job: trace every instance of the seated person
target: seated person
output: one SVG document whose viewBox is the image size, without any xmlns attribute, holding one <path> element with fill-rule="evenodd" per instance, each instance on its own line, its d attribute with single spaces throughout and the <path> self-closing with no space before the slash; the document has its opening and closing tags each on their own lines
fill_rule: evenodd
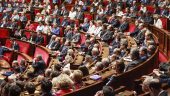
<svg viewBox="0 0 170 96">
<path fill-rule="evenodd" d="M 93 48 L 92 51 L 92 57 L 93 61 L 98 61 L 100 59 L 98 55 L 99 55 L 99 51 L 98 48 Z"/>
<path fill-rule="evenodd" d="M 131 48 L 130 56 L 132 61 L 131 61 L 126 65 L 125 70 L 126 71 L 131 70 L 129 69 L 133 68 L 138 65 L 142 62 L 139 55 L 139 50 L 137 48 L 133 48 L 132 50 Z"/>
<path fill-rule="evenodd" d="M 10 87 L 9 86 L 9 91 L 8 96 L 20 96 L 20 95 L 22 91 L 22 89 L 16 84 L 12 83 Z"/>
<path fill-rule="evenodd" d="M 74 83 L 75 89 L 78 89 L 82 87 L 83 85 L 82 79 L 83 75 L 83 73 L 79 70 L 74 70 L 72 74 L 71 73 L 71 77 Z"/>
<path fill-rule="evenodd" d="M 110 65 L 110 61 L 109 58 L 103 58 L 101 62 L 102 62 L 103 66 L 106 68 Z"/>
<path fill-rule="evenodd" d="M 110 25 L 108 26 L 107 27 L 106 31 L 101 37 L 101 39 L 106 42 L 109 42 L 107 41 L 112 40 L 114 33 L 113 29 L 112 31 L 112 26 Z"/>
<path fill-rule="evenodd" d="M 81 25 L 80 23 L 80 28 L 84 30 L 83 31 L 87 32 L 89 28 L 90 24 L 88 20 L 88 18 L 85 18 L 83 23 Z"/>
<path fill-rule="evenodd" d="M 34 69 L 34 74 L 36 75 L 43 74 L 45 71 L 46 66 L 44 60 L 43 60 L 41 55 L 37 55 L 34 59 L 32 65 L 32 66 Z"/>
<path fill-rule="evenodd" d="M 44 28 L 44 26 L 42 22 L 39 22 L 39 24 L 36 29 L 36 32 L 43 32 Z"/>
<path fill-rule="evenodd" d="M 37 44 L 41 44 L 40 45 L 44 43 L 44 38 L 41 32 L 39 31 L 38 30 L 37 35 L 35 39 L 35 43 Z"/>
<path fill-rule="evenodd" d="M 76 34 L 73 35 L 72 40 L 73 43 L 79 43 L 79 42 L 81 38 L 81 36 L 79 32 L 77 31 L 80 31 L 76 28 L 75 27 L 74 32 Z"/>
<path fill-rule="evenodd" d="M 60 33 L 60 28 L 58 27 L 56 23 L 54 23 L 51 31 L 53 33 L 51 34 L 58 35 L 59 37 Z"/>
<path fill-rule="evenodd" d="M 67 17 L 68 16 L 64 16 L 62 23 L 61 21 L 61 26 L 64 27 L 68 26 L 69 25 L 69 21 Z"/>
<path fill-rule="evenodd" d="M 122 23 L 120 25 L 118 29 L 120 30 L 118 31 L 124 32 L 129 28 L 129 24 L 127 20 L 127 18 L 128 17 L 124 16 L 122 18 Z"/>
<path fill-rule="evenodd" d="M 114 93 L 114 91 L 112 87 L 108 86 L 103 86 L 102 90 L 98 91 L 94 96 L 115 96 Z"/>
<path fill-rule="evenodd" d="M 147 51 L 148 54 L 148 57 L 153 55 L 155 53 L 156 47 L 153 45 L 149 45 L 147 48 L 148 53 Z"/>
<path fill-rule="evenodd" d="M 106 84 L 107 86 L 111 86 L 115 84 L 116 82 L 120 82 L 118 81 L 117 81 L 115 76 L 123 73 L 125 68 L 125 65 L 123 61 L 119 60 L 118 60 L 116 61 L 115 62 L 114 67 L 115 71 L 115 75 L 114 73 L 112 76 Z"/>
<path fill-rule="evenodd" d="M 79 66 L 78 70 L 80 70 L 82 72 L 83 76 L 83 77 L 89 75 L 89 71 L 87 67 L 83 65 L 84 66 Z"/>
<path fill-rule="evenodd" d="M 55 96 L 62 96 L 67 93 L 72 92 L 72 88 L 73 82 L 68 75 L 64 74 L 62 74 L 58 76 L 57 79 L 58 79 L 58 83 L 56 84 L 55 84 L 59 89 L 55 94 Z"/>
<path fill-rule="evenodd" d="M 41 96 L 53 96 L 51 90 L 52 92 L 52 83 L 49 79 L 45 78 L 41 81 L 40 85 L 41 83 L 41 92 L 42 90 Z"/>
<path fill-rule="evenodd" d="M 56 35 L 52 35 L 49 43 L 46 47 L 50 49 L 54 46 L 56 37 Z"/>
<path fill-rule="evenodd" d="M 33 82 L 27 82 L 25 86 L 25 88 L 29 95 L 35 94 L 34 93 L 36 89 L 36 88 Z"/>
<path fill-rule="evenodd" d="M 11 48 L 12 50 L 19 51 L 19 46 L 17 42 L 13 40 L 11 40 Z"/>
<path fill-rule="evenodd" d="M 148 56 L 147 53 L 147 48 L 143 46 L 139 49 L 139 52 L 140 58 L 143 62 L 147 60 Z"/>
</svg>

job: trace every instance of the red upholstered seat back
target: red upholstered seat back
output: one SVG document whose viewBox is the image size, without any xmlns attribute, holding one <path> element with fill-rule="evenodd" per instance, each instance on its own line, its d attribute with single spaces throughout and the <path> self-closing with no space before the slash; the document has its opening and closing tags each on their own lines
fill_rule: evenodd
<svg viewBox="0 0 170 96">
<path fill-rule="evenodd" d="M 60 27 L 60 37 L 63 37 L 64 35 L 64 30 L 63 32 L 64 28 L 62 27 Z"/>
<path fill-rule="evenodd" d="M 27 39 L 29 39 L 31 34 L 30 35 L 30 31 L 25 31 L 24 34 L 26 35 Z"/>
<path fill-rule="evenodd" d="M 154 8 L 151 4 L 151 6 L 147 6 L 147 10 L 152 13 L 154 13 Z"/>
<path fill-rule="evenodd" d="M 15 41 L 19 44 L 19 51 L 22 52 L 26 54 L 28 54 L 30 49 L 30 43 L 29 43 L 22 41 L 17 41 L 19 40 Z"/>
<path fill-rule="evenodd" d="M 93 15 L 88 13 L 85 13 L 84 16 L 84 18 L 88 18 L 89 22 L 91 20 L 93 20 Z"/>
<path fill-rule="evenodd" d="M 12 63 L 13 59 L 13 54 L 14 56 L 13 52 L 9 51 L 10 52 L 5 52 L 3 56 L 3 57 L 7 62 Z"/>
<path fill-rule="evenodd" d="M 5 43 L 5 46 L 9 48 L 11 48 L 11 40 L 9 39 L 7 39 Z"/>
<path fill-rule="evenodd" d="M 26 16 L 28 20 L 31 20 L 31 14 L 28 14 L 27 12 Z"/>
<path fill-rule="evenodd" d="M 10 33 L 8 29 L 6 28 L 0 28 L 0 36 L 1 40 L 3 38 L 8 38 L 10 35 Z"/>
<path fill-rule="evenodd" d="M 45 50 L 42 48 L 37 46 L 35 49 L 34 56 L 35 57 L 40 54 L 41 56 L 42 54 L 42 57 L 48 67 L 49 61 L 49 53 Z"/>
<path fill-rule="evenodd" d="M 20 63 L 21 60 L 25 59 L 22 55 L 18 54 L 17 61 Z"/>
<path fill-rule="evenodd" d="M 44 43 L 42 44 L 43 46 L 47 45 L 47 35 L 46 34 L 42 34 L 44 38 Z"/>
<path fill-rule="evenodd" d="M 165 29 L 166 31 L 167 27 L 168 19 L 166 18 L 160 18 L 162 22 L 163 29 Z"/>
<path fill-rule="evenodd" d="M 133 32 L 134 31 L 136 26 L 135 25 L 135 24 L 130 23 L 129 26 L 129 28 L 127 32 Z"/>
<path fill-rule="evenodd" d="M 81 34 L 81 38 L 80 43 L 81 44 L 85 43 L 86 39 L 85 34 Z"/>
<path fill-rule="evenodd" d="M 36 31 L 37 26 L 39 25 L 38 22 L 34 22 L 32 23 L 33 27 L 33 29 L 32 27 L 33 31 Z"/>
</svg>

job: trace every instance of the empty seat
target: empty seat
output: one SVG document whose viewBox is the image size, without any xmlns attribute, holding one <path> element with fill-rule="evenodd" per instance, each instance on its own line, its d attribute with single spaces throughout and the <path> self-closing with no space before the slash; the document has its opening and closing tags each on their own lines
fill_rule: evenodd
<svg viewBox="0 0 170 96">
<path fill-rule="evenodd" d="M 49 61 L 49 52 L 45 49 L 47 48 L 43 47 L 36 46 L 34 56 L 35 57 L 38 55 L 42 55 L 42 57 L 48 67 Z"/>
<path fill-rule="evenodd" d="M 8 28 L 0 28 L 0 39 L 4 38 L 8 38 L 10 36 L 10 32 Z"/>
<path fill-rule="evenodd" d="M 30 44 L 30 43 L 23 41 L 17 40 L 16 42 L 18 43 L 19 47 L 19 51 L 25 53 L 25 54 L 29 54 Z"/>
</svg>

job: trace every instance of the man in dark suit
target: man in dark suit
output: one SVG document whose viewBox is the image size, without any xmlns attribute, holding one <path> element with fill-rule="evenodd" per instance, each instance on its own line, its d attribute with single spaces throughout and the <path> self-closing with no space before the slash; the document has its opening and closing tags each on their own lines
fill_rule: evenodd
<svg viewBox="0 0 170 96">
<path fill-rule="evenodd" d="M 0 59 L 2 57 L 4 52 L 8 51 L 9 49 L 4 46 L 0 46 Z"/>
<path fill-rule="evenodd" d="M 68 16 L 69 14 L 69 13 L 66 9 L 64 5 L 63 5 L 60 12 L 60 16 Z"/>
<path fill-rule="evenodd" d="M 124 32 L 129 28 L 129 24 L 127 20 L 127 18 L 128 17 L 124 16 L 122 18 L 122 23 L 119 27 L 119 31 Z"/>
<path fill-rule="evenodd" d="M 30 38 L 26 38 L 30 41 L 29 42 L 35 43 L 36 37 L 36 36 L 35 32 L 30 32 Z"/>
<path fill-rule="evenodd" d="M 61 21 L 61 26 L 65 27 L 70 24 L 69 23 L 69 22 L 66 15 L 65 17 L 64 15 L 64 18 L 62 22 Z"/>
<path fill-rule="evenodd" d="M 101 20 L 103 24 L 104 23 L 107 23 L 107 19 L 105 15 L 102 13 L 100 15 L 99 13 L 96 17 L 96 20 Z"/>
<path fill-rule="evenodd" d="M 55 24 L 60 25 L 60 18 L 56 16 L 58 15 L 54 14 L 52 16 L 52 21 L 51 19 L 52 22 L 51 23 Z"/>
<path fill-rule="evenodd" d="M 3 19 L 1 23 L 0 22 L 0 27 L 8 27 L 9 25 L 7 21 L 5 20 L 7 19 Z"/>
<path fill-rule="evenodd" d="M 44 38 L 41 32 L 37 32 L 37 35 L 35 41 L 36 44 L 43 44 L 44 42 Z"/>
<path fill-rule="evenodd" d="M 11 46 L 12 50 L 20 51 L 19 50 L 19 46 L 17 42 L 13 40 L 11 40 Z"/>
<path fill-rule="evenodd" d="M 112 26 L 110 24 L 107 28 L 106 32 L 102 35 L 101 39 L 106 42 L 107 42 L 112 39 L 114 32 L 112 30 Z"/>
<path fill-rule="evenodd" d="M 146 12 L 145 14 L 146 16 L 144 18 L 144 23 L 150 24 L 154 24 L 154 18 L 152 17 L 150 12 Z"/>
<path fill-rule="evenodd" d="M 58 5 L 55 5 L 55 7 L 53 11 L 53 15 L 54 14 L 59 16 L 61 11 L 58 7 Z"/>
<path fill-rule="evenodd" d="M 130 36 L 136 37 L 138 34 L 138 32 L 139 34 L 144 27 L 144 24 L 142 23 L 141 23 L 137 25 L 136 23 L 136 27 L 134 31 L 132 32 L 130 32 Z"/>
<path fill-rule="evenodd" d="M 81 7 L 78 7 L 77 10 L 78 10 L 76 14 L 76 17 L 74 18 L 78 19 L 83 20 L 84 16 L 83 11 L 82 13 Z"/>
<path fill-rule="evenodd" d="M 74 31 L 75 34 L 73 35 L 72 40 L 73 43 L 78 43 L 80 41 L 81 37 L 80 33 L 78 32 L 78 28 L 75 28 Z"/>
<path fill-rule="evenodd" d="M 53 47 L 55 43 L 56 35 L 52 35 L 50 41 L 46 47 L 50 49 L 52 49 L 52 47 Z"/>
<path fill-rule="evenodd" d="M 88 21 L 88 18 L 85 18 L 83 23 L 81 25 L 80 23 L 80 28 L 84 30 L 83 31 L 87 32 L 88 29 L 90 25 Z"/>
<path fill-rule="evenodd" d="M 39 55 L 33 60 L 32 67 L 34 68 L 34 72 L 35 76 L 39 75 L 44 73 L 45 71 L 46 66 L 44 60 L 43 60 L 41 55 Z"/>
<path fill-rule="evenodd" d="M 57 38 L 56 37 L 54 45 L 52 46 L 51 50 L 55 50 L 55 51 L 59 50 L 60 46 L 61 46 L 60 41 L 60 40 L 61 39 Z"/>
<path fill-rule="evenodd" d="M 109 17 L 108 22 L 108 24 L 110 24 L 114 27 L 119 27 L 120 23 L 118 19 L 115 18 L 115 14 L 113 13 L 111 17 Z"/>
<path fill-rule="evenodd" d="M 133 48 L 132 50 L 131 48 L 130 56 L 132 61 L 131 61 L 126 65 L 125 70 L 126 71 L 127 71 L 133 68 L 141 63 L 142 61 L 139 56 L 139 50 L 137 48 Z"/>
</svg>

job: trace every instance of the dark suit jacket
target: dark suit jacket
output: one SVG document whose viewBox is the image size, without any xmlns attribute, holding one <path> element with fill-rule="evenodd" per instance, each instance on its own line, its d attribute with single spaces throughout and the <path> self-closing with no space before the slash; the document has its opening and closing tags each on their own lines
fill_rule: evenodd
<svg viewBox="0 0 170 96">
<path fill-rule="evenodd" d="M 16 43 L 15 43 L 11 45 L 11 48 L 14 50 L 18 50 L 19 52 L 19 45 Z"/>
<path fill-rule="evenodd" d="M 56 23 L 56 24 L 60 25 L 60 18 L 52 18 L 52 23 Z"/>
<path fill-rule="evenodd" d="M 42 36 L 37 36 L 35 40 L 35 43 L 38 44 L 43 44 L 44 42 L 44 37 Z"/>
<path fill-rule="evenodd" d="M 83 12 L 79 11 L 81 12 L 77 12 L 76 17 L 76 19 L 78 19 L 82 20 L 84 17 L 84 16 Z"/>
<path fill-rule="evenodd" d="M 130 33 L 130 36 L 137 36 L 140 31 L 140 30 L 137 26 L 134 31 Z"/>
<path fill-rule="evenodd" d="M 129 28 L 129 23 L 127 22 L 122 23 L 119 27 L 119 30 L 123 32 Z"/>
<path fill-rule="evenodd" d="M 43 74 L 45 71 L 46 66 L 44 60 L 39 60 L 41 61 L 36 61 L 32 63 L 32 67 L 34 68 L 34 72 L 36 75 Z"/>
<path fill-rule="evenodd" d="M 28 37 L 29 41 L 30 41 L 35 43 L 36 39 L 37 36 L 35 35 L 31 35 L 29 39 Z"/>
<path fill-rule="evenodd" d="M 61 26 L 65 27 L 65 26 L 69 25 L 69 21 L 66 19 L 64 19 L 61 24 Z"/>
<path fill-rule="evenodd" d="M 107 22 L 112 25 L 114 27 L 119 27 L 120 24 L 119 20 L 115 19 L 113 19 L 110 21 Z"/>
<path fill-rule="evenodd" d="M 55 42 L 52 48 L 52 50 L 59 50 L 61 44 L 59 43 L 61 42 Z"/>
<path fill-rule="evenodd" d="M 163 11 L 162 9 L 161 15 L 166 16 L 170 15 L 169 14 L 169 10 L 164 9 Z"/>
<path fill-rule="evenodd" d="M 154 21 L 153 17 L 149 16 L 147 16 L 144 18 L 144 22 L 149 24 L 153 24 L 154 22 Z"/>
<path fill-rule="evenodd" d="M 73 32 L 72 31 L 68 31 L 65 35 L 66 39 L 70 41 L 71 41 L 73 36 Z"/>
<path fill-rule="evenodd" d="M 66 16 L 64 15 L 68 16 L 69 14 L 70 13 L 66 10 L 61 10 L 60 12 L 60 16 Z"/>
<path fill-rule="evenodd" d="M 6 51 L 7 51 L 9 50 L 5 47 L 2 47 L 1 45 L 0 50 L 0 57 L 4 55 L 2 54 Z"/>
<path fill-rule="evenodd" d="M 138 65 L 143 61 L 139 59 L 138 60 L 134 60 L 128 63 L 126 67 L 125 66 L 125 71 L 127 71 L 132 68 L 133 68 Z"/>
<path fill-rule="evenodd" d="M 106 42 L 112 39 L 112 37 L 114 33 L 111 31 L 106 31 L 106 33 L 101 37 L 103 41 L 107 41 Z"/>
<path fill-rule="evenodd" d="M 80 33 L 78 33 L 74 34 L 74 36 L 72 37 L 72 41 L 76 43 L 78 43 L 80 41 L 81 37 Z"/>
</svg>

